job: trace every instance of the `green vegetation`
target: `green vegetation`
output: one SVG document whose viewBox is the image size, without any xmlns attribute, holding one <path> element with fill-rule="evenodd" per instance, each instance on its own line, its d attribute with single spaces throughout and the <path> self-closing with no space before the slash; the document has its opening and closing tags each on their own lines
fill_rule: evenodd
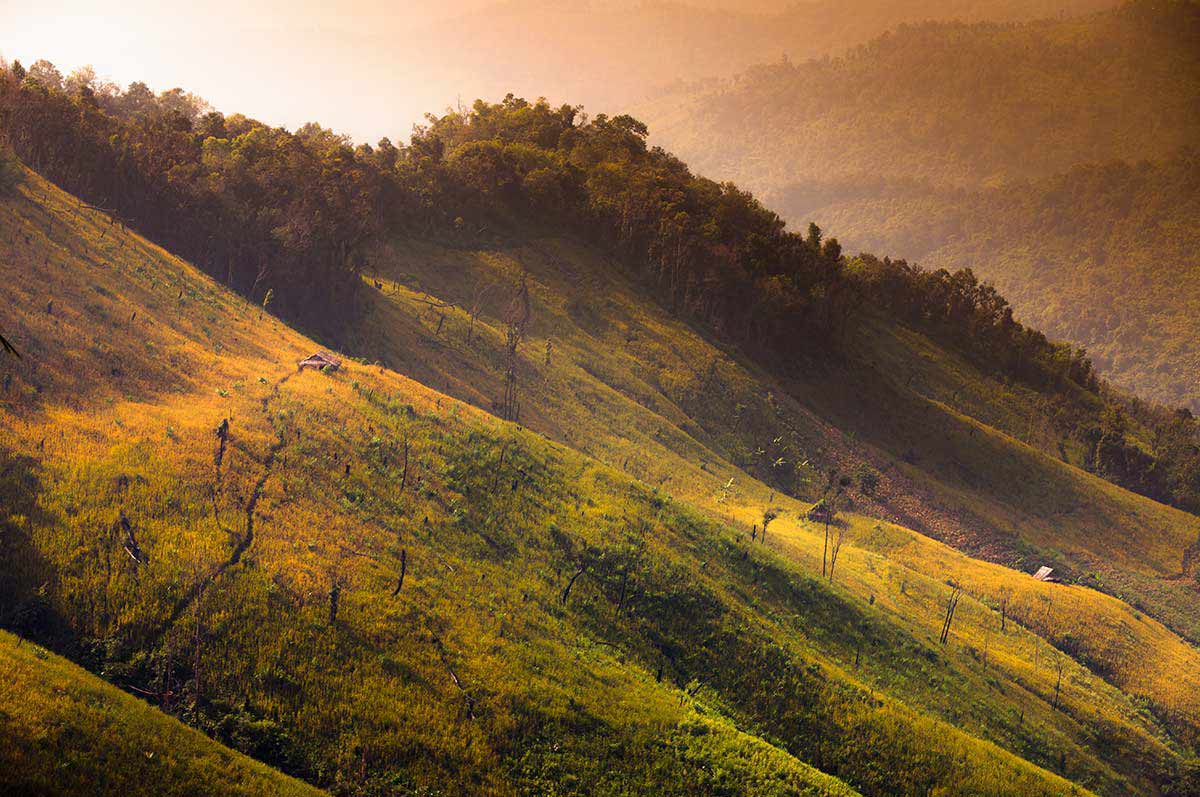
<svg viewBox="0 0 1200 797">
<path fill-rule="evenodd" d="M 158 795 L 193 795 L 201 783 L 206 795 L 319 795 L 315 789 L 219 745 L 154 708 L 42 648 L 0 631 L 0 785 L 6 793 L 36 795 L 124 795 L 152 790 Z"/>
<path fill-rule="evenodd" d="M 137 225 L 258 301 L 280 293 L 279 310 L 329 334 L 357 315 L 363 293 L 354 275 L 367 265 L 368 251 L 389 233 L 450 238 L 462 246 L 529 229 L 529 219 L 584 237 L 613 255 L 677 315 L 699 322 L 776 373 L 787 373 L 796 340 L 808 339 L 830 361 L 871 330 L 865 319 L 884 313 L 972 356 L 983 366 L 1065 400 L 1078 428 L 1101 428 L 1099 410 L 1110 401 L 1094 398 L 1098 383 L 1082 350 L 1054 343 L 1016 321 L 1006 300 L 968 270 L 927 272 L 885 259 L 847 262 L 838 243 L 811 224 L 805 236 L 787 230 L 780 219 L 738 188 L 696 177 L 678 160 L 646 143 L 647 128 L 630 116 L 583 118 L 578 108 L 509 98 L 497 105 L 477 102 L 470 112 L 452 112 L 416 132 L 409 146 L 350 147 L 344 140 L 312 124 L 292 135 L 243 118 L 210 113 L 200 119 L 200 103 L 177 89 L 154 98 L 142 84 L 98 96 L 86 81 L 62 81 L 52 66 L 40 61 L 27 75 L 17 63 L 0 79 L 0 122 L 23 157 L 58 181 L 138 219 Z M 1173 461 L 1178 449 L 1159 447 L 1150 457 L 1175 475 L 1152 493 L 1178 505 L 1194 492 L 1200 469 Z M 1093 468 L 1134 489 L 1148 491 L 1140 481 L 1099 465 Z M 1182 440 L 1195 440 L 1195 428 L 1186 428 Z"/>
<path fill-rule="evenodd" d="M 768 486 L 739 475 L 737 494 L 718 507 L 712 499 L 723 479 L 697 465 L 680 467 L 680 491 L 707 490 L 701 513 L 649 485 L 377 367 L 351 362 L 335 373 L 293 370 L 315 344 L 33 177 L 7 205 L 6 252 L 27 359 L 12 365 L 4 415 L 6 521 L 5 624 L 48 642 L 225 742 L 337 793 L 540 792 L 552 786 L 563 793 L 696 792 L 809 794 L 896 793 L 1060 794 L 1087 788 L 1106 794 L 1170 793 L 1196 743 L 1198 654 L 1161 625 L 1119 602 L 1082 587 L 1059 587 L 1049 612 L 1029 577 L 970 559 L 910 531 L 854 517 L 832 586 L 813 563 L 821 532 L 796 521 L 800 505 L 780 495 L 767 543 L 750 542 L 748 525 L 762 520 Z M 625 287 L 612 295 L 638 313 L 634 330 L 616 307 L 590 311 L 531 277 L 536 304 L 520 370 L 525 414 L 536 418 L 529 363 L 542 361 L 540 315 L 548 298 L 602 335 L 643 335 L 647 345 L 710 346 Z M 606 276 L 594 253 L 566 247 L 529 262 L 556 265 L 559 281 Z M 971 583 L 946 647 L 936 641 L 947 575 Z M 486 308 L 476 319 L 478 340 L 502 350 L 505 319 Z M 1161 652 L 1151 667 L 1110 650 L 1123 635 Z M 569 339 L 551 350 L 553 381 L 576 373 Z M 433 343 L 402 350 L 461 373 L 447 340 L 438 361 Z M 598 436 L 616 419 L 580 412 L 574 434 Z M 389 302 L 377 311 L 395 321 L 390 300 L 422 298 L 381 280 Z M 1005 630 L 993 606 L 1001 588 L 1013 594 Z M 493 365 L 475 389 L 485 395 L 504 373 Z M 32 298 L 51 281 L 57 287 L 50 311 Z M 447 309 L 460 336 L 472 322 L 467 312 Z M 439 321 L 417 320 L 435 341 Z M 671 447 L 691 444 L 664 426 Z M 212 433 L 228 418 L 228 445 Z M 1114 489 L 1080 474 L 1092 490 Z"/>
<path fill-rule="evenodd" d="M 1078 348 L 1058 351 L 1061 358 L 1093 361 L 1119 391 L 1134 391 L 1155 407 L 1102 390 L 1105 411 L 1081 410 L 1078 400 L 1053 397 L 1053 424 L 1071 462 L 1135 491 L 1193 511 L 1199 506 L 1195 423 L 1175 407 L 1196 409 L 1195 218 L 1200 195 L 1192 146 L 1200 133 L 1194 87 L 1200 80 L 1200 17 L 1195 3 L 1146 1 L 1085 17 L 1019 25 L 933 23 L 902 28 L 838 59 L 756 68 L 722 90 L 696 94 L 690 112 L 668 120 L 646 107 L 661 139 L 706 172 L 731 177 L 761 192 L 792 221 L 818 220 L 850 249 L 890 253 L 907 261 L 864 257 L 848 266 L 870 285 L 867 304 L 891 304 L 914 281 L 933 280 L 909 310 L 894 308 L 895 315 L 949 345 L 979 333 L 925 323 L 945 292 L 977 295 L 978 313 L 986 318 L 1012 316 Z M 981 369 L 1008 369 L 1024 355 L 1019 338 L 970 352 Z M 898 281 L 890 275 L 919 263 L 933 274 Z M 1027 432 L 1008 430 L 1036 446 Z M 1086 388 L 1087 374 L 1072 379 Z"/>
</svg>

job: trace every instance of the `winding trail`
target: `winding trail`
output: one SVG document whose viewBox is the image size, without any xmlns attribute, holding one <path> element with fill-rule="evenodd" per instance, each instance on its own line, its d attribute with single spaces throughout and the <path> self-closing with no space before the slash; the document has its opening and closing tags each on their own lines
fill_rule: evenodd
<svg viewBox="0 0 1200 797">
<path fill-rule="evenodd" d="M 262 411 L 276 432 L 276 439 L 270 446 L 262 463 L 263 471 L 253 488 L 245 508 L 245 524 L 244 531 L 228 558 L 222 561 L 191 585 L 175 604 L 168 619 L 152 636 L 153 644 L 157 644 L 177 623 L 184 613 L 188 611 L 205 592 L 214 583 L 228 570 L 237 565 L 254 542 L 254 513 L 267 482 L 271 475 L 278 454 L 286 444 L 285 433 L 270 414 L 270 402 L 278 396 L 281 388 L 295 372 L 290 372 L 274 383 L 271 392 L 261 400 Z"/>
</svg>

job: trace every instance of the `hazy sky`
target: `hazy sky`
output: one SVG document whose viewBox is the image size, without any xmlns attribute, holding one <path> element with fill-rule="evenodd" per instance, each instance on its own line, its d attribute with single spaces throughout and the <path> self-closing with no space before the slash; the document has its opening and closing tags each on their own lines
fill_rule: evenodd
<svg viewBox="0 0 1200 797">
<path fill-rule="evenodd" d="M 269 122 L 294 127 L 313 118 L 334 126 L 354 126 L 356 134 L 395 132 L 382 129 L 389 120 L 386 113 L 364 115 L 363 88 L 362 78 L 350 79 L 343 66 L 354 53 L 341 49 L 342 40 L 385 34 L 401 40 L 412 31 L 448 15 L 483 4 L 484 0 L 429 3 L 400 0 L 359 0 L 352 11 L 337 11 L 334 4 L 293 0 L 180 2 L 141 0 L 98 3 L 93 0 L 0 0 L 0 53 L 10 60 L 19 58 L 27 65 L 39 57 L 53 61 L 65 73 L 81 64 L 93 64 L 98 74 L 123 86 L 142 79 L 158 91 L 178 85 L 204 97 L 220 110 L 245 112 Z M 317 38 L 324 39 L 320 48 L 313 46 Z"/>
<path fill-rule="evenodd" d="M 530 95 L 564 93 L 553 101 L 627 101 L 628 89 L 640 76 L 632 65 L 622 77 L 624 93 L 617 92 L 603 72 L 584 75 L 594 59 L 563 67 L 564 36 L 588 37 L 587 11 L 641 4 L 640 0 L 371 0 L 334 3 L 305 0 L 210 0 L 191 2 L 138 0 L 98 3 L 93 0 L 0 0 L 0 55 L 29 64 L 40 57 L 54 62 L 64 74 L 81 65 L 91 64 L 99 75 L 123 86 L 140 79 L 157 91 L 178 86 L 204 97 L 220 111 L 244 113 L 291 128 L 313 120 L 372 142 L 383 135 L 404 139 L 426 111 L 440 112 L 460 99 L 469 102 L 478 94 L 494 100 L 507 88 Z M 475 14 L 456 53 L 457 19 L 497 5 L 508 22 L 504 46 L 486 40 L 487 16 Z M 759 11 L 781 9 L 789 0 L 686 0 L 688 6 Z M 542 19 L 527 10 L 541 1 L 556 9 L 557 25 L 543 29 L 527 21 Z M 647 57 L 658 45 L 635 33 L 627 44 Z M 647 86 L 674 78 L 666 69 L 647 70 Z M 613 37 L 621 23 L 618 14 L 609 14 L 607 31 Z M 656 66 L 680 53 L 678 41 L 673 52 L 660 56 Z M 609 45 L 597 34 L 597 47 Z"/>
<path fill-rule="evenodd" d="M 785 52 L 801 57 L 819 56 L 866 39 L 901 19 L 928 16 L 929 9 L 1027 14 L 1045 8 L 1103 4 L 1106 0 L 763 0 L 347 0 L 337 3 L 308 0 L 116 0 L 0 0 L 0 56 L 29 64 L 42 57 L 55 63 L 64 74 L 83 64 L 122 86 L 141 79 L 157 92 L 178 86 L 201 96 L 224 113 L 240 112 L 291 129 L 311 120 L 371 143 L 385 135 L 403 142 L 423 115 L 480 97 L 498 101 L 507 91 L 585 106 L 589 112 L 667 111 L 655 104 L 638 104 L 671 81 L 729 77 L 753 64 L 777 59 Z M 762 14 L 787 10 L 787 18 L 766 18 Z"/>
</svg>

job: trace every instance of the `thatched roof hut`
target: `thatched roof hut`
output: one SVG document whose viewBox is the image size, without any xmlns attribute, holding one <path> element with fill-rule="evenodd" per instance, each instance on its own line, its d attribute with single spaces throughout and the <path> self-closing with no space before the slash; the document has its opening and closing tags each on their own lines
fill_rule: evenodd
<svg viewBox="0 0 1200 797">
<path fill-rule="evenodd" d="M 321 370 L 327 369 L 331 371 L 338 369 L 341 365 L 341 360 L 332 354 L 326 351 L 320 351 L 299 362 L 298 366 L 298 370 L 302 370 L 306 368 Z"/>
</svg>

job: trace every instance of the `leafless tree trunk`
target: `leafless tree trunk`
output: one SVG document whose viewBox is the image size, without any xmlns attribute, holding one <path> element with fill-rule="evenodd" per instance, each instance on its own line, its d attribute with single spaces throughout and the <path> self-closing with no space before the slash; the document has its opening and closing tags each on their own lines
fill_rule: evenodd
<svg viewBox="0 0 1200 797">
<path fill-rule="evenodd" d="M 956 584 L 952 584 L 952 593 L 948 602 L 946 614 L 939 641 L 943 646 L 947 643 L 949 633 L 954 615 L 962 592 L 961 587 Z"/>
<path fill-rule="evenodd" d="M 408 477 L 409 467 L 410 444 L 407 435 L 403 442 L 403 463 L 400 487 L 400 493 L 404 491 Z"/>
<path fill-rule="evenodd" d="M 828 578 L 832 585 L 834 578 L 834 572 L 836 564 L 844 539 L 845 525 L 839 525 L 837 531 L 830 553 Z"/>
<path fill-rule="evenodd" d="M 531 305 L 527 281 L 527 275 L 523 272 L 516 292 L 505 315 L 506 329 L 504 394 L 501 406 L 503 420 L 514 421 L 519 418 L 519 406 L 517 394 L 517 379 L 518 349 L 524 338 L 531 315 Z"/>
<path fill-rule="evenodd" d="M 469 310 L 469 325 L 466 340 L 468 344 L 473 340 L 474 328 L 487 294 L 497 284 L 494 282 L 484 282 L 480 280 L 475 285 Z"/>
<path fill-rule="evenodd" d="M 764 511 L 763 516 L 762 531 L 760 537 L 760 543 L 765 545 L 768 525 L 779 516 L 779 512 L 774 509 L 768 509 Z"/>
<path fill-rule="evenodd" d="M 397 584 L 392 594 L 392 597 L 397 596 L 401 591 L 406 573 L 407 565 L 407 554 L 406 549 L 402 549 L 400 560 L 400 571 Z"/>
<path fill-rule="evenodd" d="M 584 563 L 579 565 L 578 569 L 568 582 L 560 599 L 560 603 L 564 605 L 566 604 L 571 590 L 577 579 L 586 572 L 588 564 Z"/>
</svg>

